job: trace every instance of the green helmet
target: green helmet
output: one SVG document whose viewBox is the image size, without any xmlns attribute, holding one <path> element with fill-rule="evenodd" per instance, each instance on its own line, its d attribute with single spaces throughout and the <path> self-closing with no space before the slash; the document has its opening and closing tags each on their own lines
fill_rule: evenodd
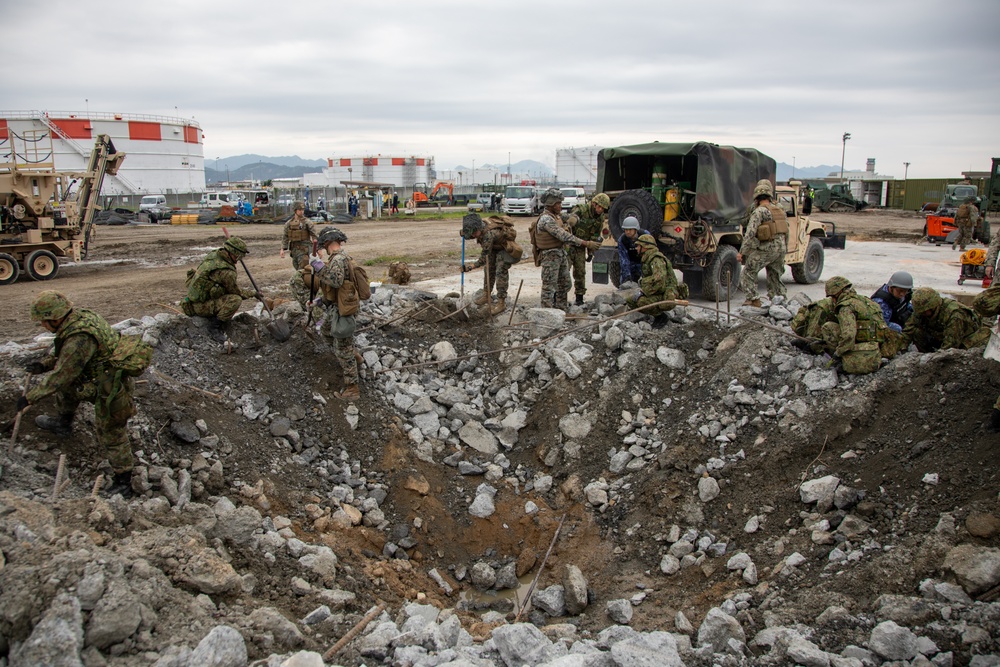
<svg viewBox="0 0 1000 667">
<path fill-rule="evenodd" d="M 754 189 L 753 195 L 755 200 L 760 197 L 765 196 L 769 198 L 773 198 L 773 187 L 771 183 L 768 179 L 760 179 Z"/>
<path fill-rule="evenodd" d="M 562 202 L 564 198 L 564 194 L 557 188 L 549 188 L 542 194 L 541 201 L 544 206 L 548 206 L 553 204 Z"/>
<path fill-rule="evenodd" d="M 239 237 L 234 236 L 227 239 L 223 247 L 228 251 L 235 254 L 244 255 L 250 254 L 245 242 Z"/>
<path fill-rule="evenodd" d="M 648 248 L 656 249 L 657 245 L 655 240 L 653 236 L 649 234 L 641 234 L 636 241 L 637 244 L 642 245 Z"/>
<path fill-rule="evenodd" d="M 324 247 L 332 242 L 343 242 L 347 241 L 347 236 L 342 231 L 335 227 L 326 227 L 321 230 L 318 236 L 318 241 L 319 245 Z"/>
<path fill-rule="evenodd" d="M 484 229 L 485 225 L 480 215 L 475 213 L 469 213 L 463 217 L 462 222 L 461 237 L 467 240 L 473 238 L 473 234 Z"/>
<path fill-rule="evenodd" d="M 835 297 L 845 290 L 853 288 L 852 283 L 846 278 L 842 276 L 834 276 L 825 282 L 825 294 L 829 297 Z"/>
<path fill-rule="evenodd" d="M 33 321 L 54 320 L 58 320 L 63 318 L 72 310 L 73 306 L 72 302 L 64 295 L 58 291 L 50 290 L 45 290 L 39 294 L 30 307 L 30 316 Z"/>
<path fill-rule="evenodd" d="M 611 205 L 610 198 L 607 194 L 603 193 L 598 193 L 592 198 L 591 203 L 600 206 L 604 211 L 608 211 Z"/>
<path fill-rule="evenodd" d="M 942 297 L 934 289 L 927 287 L 920 287 L 913 291 L 911 302 L 915 313 L 927 313 L 935 311 L 942 304 Z"/>
</svg>

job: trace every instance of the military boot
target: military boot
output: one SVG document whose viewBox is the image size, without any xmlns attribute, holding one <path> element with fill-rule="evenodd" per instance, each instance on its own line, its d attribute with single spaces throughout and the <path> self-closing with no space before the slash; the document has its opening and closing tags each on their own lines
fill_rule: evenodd
<svg viewBox="0 0 1000 667">
<path fill-rule="evenodd" d="M 356 362 L 359 367 L 363 366 L 364 362 L 363 356 L 358 352 L 356 350 L 354 354 Z"/>
<path fill-rule="evenodd" d="M 474 304 L 480 306 L 486 305 L 490 300 L 490 295 L 485 293 L 484 292 L 481 296 L 474 300 Z"/>
<path fill-rule="evenodd" d="M 584 304 L 584 295 L 582 294 L 576 294 L 575 305 L 579 306 L 583 306 Z"/>
<path fill-rule="evenodd" d="M 111 485 L 106 492 L 108 497 L 120 494 L 125 498 L 129 498 L 133 496 L 132 481 L 132 470 L 114 474 Z"/>
<path fill-rule="evenodd" d="M 360 400 L 360 391 L 359 386 L 357 383 L 346 386 L 343 390 L 338 392 L 334 392 L 334 396 L 339 399 L 349 401 Z"/>
<path fill-rule="evenodd" d="M 73 414 L 65 414 L 57 416 L 40 415 L 35 418 L 35 422 L 38 427 L 52 432 L 56 435 L 62 437 L 69 436 L 72 432 L 72 428 Z"/>
<path fill-rule="evenodd" d="M 491 315 L 497 315 L 504 312 L 506 308 L 505 299 L 503 298 L 499 298 L 495 305 L 491 309 Z"/>
</svg>

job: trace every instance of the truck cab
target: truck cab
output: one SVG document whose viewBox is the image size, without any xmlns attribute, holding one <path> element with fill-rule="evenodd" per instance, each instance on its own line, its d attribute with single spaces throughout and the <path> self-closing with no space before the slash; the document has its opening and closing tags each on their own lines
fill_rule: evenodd
<svg viewBox="0 0 1000 667">
<path fill-rule="evenodd" d="M 561 187 L 560 190 L 564 197 L 562 204 L 562 209 L 566 211 L 570 210 L 579 203 L 585 201 L 585 190 L 581 187 Z"/>
<path fill-rule="evenodd" d="M 527 185 L 520 185 L 518 186 L 508 186 L 505 191 L 504 195 L 503 212 L 508 215 L 537 215 L 541 209 L 540 199 L 538 195 L 538 187 Z"/>
</svg>

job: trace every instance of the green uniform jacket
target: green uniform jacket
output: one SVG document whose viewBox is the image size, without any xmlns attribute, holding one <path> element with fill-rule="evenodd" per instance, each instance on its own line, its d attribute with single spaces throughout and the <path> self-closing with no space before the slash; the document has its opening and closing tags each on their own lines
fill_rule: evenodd
<svg viewBox="0 0 1000 667">
<path fill-rule="evenodd" d="M 914 313 L 908 320 L 903 330 L 906 340 L 915 343 L 921 352 L 929 352 L 934 350 L 951 348 L 968 349 L 985 344 L 989 337 L 989 329 L 984 326 L 980 317 L 971 309 L 951 299 L 942 299 L 942 303 L 937 310 L 930 313 Z"/>
<path fill-rule="evenodd" d="M 95 312 L 82 308 L 75 308 L 68 315 L 57 331 L 54 343 L 54 354 L 42 363 L 53 370 L 38 385 L 29 390 L 26 398 L 31 403 L 35 403 L 59 391 L 68 389 L 78 382 L 84 383 L 96 380 L 102 372 L 110 369 L 108 363 L 114 353 L 120 336 L 108 324 L 106 320 Z"/>
<path fill-rule="evenodd" d="M 888 329 L 879 306 L 868 298 L 852 292 L 844 297 L 838 298 L 835 303 L 835 314 L 839 329 L 839 337 L 835 352 L 839 357 L 853 351 L 879 350 L 879 344 L 885 340 L 885 333 Z"/>
<path fill-rule="evenodd" d="M 659 250 L 644 250 L 641 259 L 641 267 L 642 275 L 639 284 L 644 296 L 657 300 L 675 299 L 677 295 L 678 284 L 670 262 Z"/>
<path fill-rule="evenodd" d="M 254 296 L 253 290 L 242 290 L 238 285 L 235 264 L 221 248 L 209 253 L 197 268 L 188 283 L 188 291 L 186 299 L 193 303 L 203 303 L 214 300 L 227 294 L 239 295 L 244 298 L 250 298 Z"/>
<path fill-rule="evenodd" d="M 577 217 L 577 221 L 572 230 L 574 235 L 586 241 L 601 241 L 600 236 L 604 221 L 606 217 L 606 213 L 597 216 L 592 209 L 590 203 L 579 203 L 571 209 L 570 214 Z"/>
</svg>

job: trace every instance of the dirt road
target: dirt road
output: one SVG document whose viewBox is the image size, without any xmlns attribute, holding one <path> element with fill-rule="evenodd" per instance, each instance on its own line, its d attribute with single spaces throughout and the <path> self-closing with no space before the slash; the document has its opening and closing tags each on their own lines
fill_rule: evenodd
<svg viewBox="0 0 1000 667">
<path fill-rule="evenodd" d="M 76 302 L 100 312 L 112 322 L 164 312 L 163 304 L 174 305 L 183 295 L 187 269 L 195 267 L 203 255 L 224 241 L 221 227 L 200 225 L 145 225 L 135 226 L 99 227 L 87 262 L 63 266 L 56 281 L 38 283 L 24 277 L 13 285 L 1 287 L 7 314 L 0 326 L 0 340 L 20 340 L 42 332 L 28 318 L 28 309 L 36 294 L 45 289 L 60 289 Z M 370 279 L 380 281 L 392 260 L 402 259 L 410 264 L 413 282 L 455 274 L 461 259 L 460 221 L 453 219 L 416 222 L 402 218 L 377 221 L 365 221 L 343 226 L 349 238 L 347 249 L 354 258 L 367 263 Z M 857 213 L 818 213 L 813 218 L 833 223 L 853 240 L 888 240 L 918 242 L 923 225 L 923 217 L 911 213 L 873 211 Z M 242 225 L 230 229 L 247 241 L 251 251 L 246 263 L 265 293 L 285 293 L 291 271 L 289 259 L 279 259 L 282 225 Z M 519 239 L 527 239 L 530 218 L 514 218 Z M 466 252 L 472 257 L 479 256 L 479 246 L 468 242 Z"/>
</svg>

